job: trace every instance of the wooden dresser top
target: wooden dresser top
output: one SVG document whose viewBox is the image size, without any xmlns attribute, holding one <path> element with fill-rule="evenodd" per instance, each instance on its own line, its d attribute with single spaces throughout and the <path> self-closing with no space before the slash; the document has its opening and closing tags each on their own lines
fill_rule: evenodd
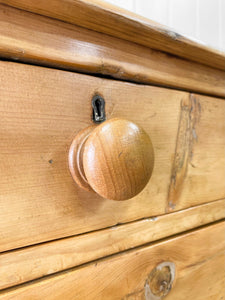
<svg viewBox="0 0 225 300">
<path fill-rule="evenodd" d="M 197 42 L 179 34 L 167 27 L 143 17 L 112 5 L 100 0 L 54 0 L 50 1 L 20 0 L 1 0 L 2 3 L 35 13 L 53 18 L 112 36 L 154 49 L 169 53 L 174 55 L 219 69 L 224 70 L 225 66 L 225 55 L 224 53 L 208 47 L 200 42 Z"/>
<path fill-rule="evenodd" d="M 119 8 L 98 0 L 91 1 L 69 0 L 36 1 L 31 0 L 0 0 L 0 57 L 11 60 L 83 73 L 104 76 L 137 83 L 156 85 L 215 96 L 225 97 L 225 54 L 186 38 L 161 25 Z"/>
</svg>

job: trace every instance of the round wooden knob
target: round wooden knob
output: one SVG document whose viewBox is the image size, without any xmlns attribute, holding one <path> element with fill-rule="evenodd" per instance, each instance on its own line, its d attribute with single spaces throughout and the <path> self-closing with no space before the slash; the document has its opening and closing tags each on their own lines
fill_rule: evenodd
<svg viewBox="0 0 225 300">
<path fill-rule="evenodd" d="M 115 200 L 124 200 L 132 198 L 142 191 L 148 182 L 152 173 L 154 162 L 154 153 L 152 144 L 150 138 L 144 130 L 132 122 L 122 119 L 115 118 L 107 121 L 97 126 L 91 126 L 81 131 L 75 138 L 70 148 L 69 155 L 69 166 L 73 179 L 83 188 L 87 190 L 93 190 L 101 196 L 108 199 Z"/>
</svg>

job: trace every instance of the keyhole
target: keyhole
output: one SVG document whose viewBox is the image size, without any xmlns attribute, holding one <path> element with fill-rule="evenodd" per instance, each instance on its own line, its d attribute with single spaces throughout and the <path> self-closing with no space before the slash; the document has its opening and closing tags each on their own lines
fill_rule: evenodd
<svg viewBox="0 0 225 300">
<path fill-rule="evenodd" d="M 98 99 L 95 101 L 96 109 L 98 116 L 102 115 L 101 114 L 101 103 L 99 99 Z"/>
<path fill-rule="evenodd" d="M 93 121 L 96 123 L 100 123 L 104 121 L 105 121 L 105 100 L 99 95 L 95 95 L 92 100 L 93 116 Z"/>
</svg>

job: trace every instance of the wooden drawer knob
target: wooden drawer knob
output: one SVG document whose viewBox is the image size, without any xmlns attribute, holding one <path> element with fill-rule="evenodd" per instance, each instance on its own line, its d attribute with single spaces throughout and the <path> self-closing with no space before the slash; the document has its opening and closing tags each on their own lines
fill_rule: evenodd
<svg viewBox="0 0 225 300">
<path fill-rule="evenodd" d="M 148 182 L 152 173 L 154 162 L 154 153 L 152 144 L 150 138 L 143 129 L 132 122 L 122 119 L 115 118 L 102 123 L 97 126 L 91 126 L 81 131 L 74 139 L 69 152 L 69 167 L 73 178 L 79 186 L 89 191 L 93 190 L 101 196 L 108 199 L 115 200 L 124 200 L 132 198 L 142 191 Z"/>
</svg>

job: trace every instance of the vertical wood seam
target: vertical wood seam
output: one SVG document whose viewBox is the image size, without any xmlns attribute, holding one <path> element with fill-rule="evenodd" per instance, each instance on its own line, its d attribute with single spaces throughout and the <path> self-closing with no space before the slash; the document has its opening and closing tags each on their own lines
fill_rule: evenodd
<svg viewBox="0 0 225 300">
<path fill-rule="evenodd" d="M 192 158 L 194 154 L 193 149 L 195 142 L 198 142 L 198 138 L 196 130 L 196 127 L 200 120 L 201 110 L 201 105 L 200 103 L 193 94 L 189 94 L 188 100 L 186 99 L 182 99 L 180 105 L 181 105 L 180 118 L 178 125 L 178 129 L 177 134 L 175 150 L 174 159 L 172 166 L 171 177 L 169 186 L 166 213 L 174 210 L 182 194 L 183 187 L 187 176 L 189 163 L 194 167 L 195 167 L 192 163 Z"/>
</svg>

